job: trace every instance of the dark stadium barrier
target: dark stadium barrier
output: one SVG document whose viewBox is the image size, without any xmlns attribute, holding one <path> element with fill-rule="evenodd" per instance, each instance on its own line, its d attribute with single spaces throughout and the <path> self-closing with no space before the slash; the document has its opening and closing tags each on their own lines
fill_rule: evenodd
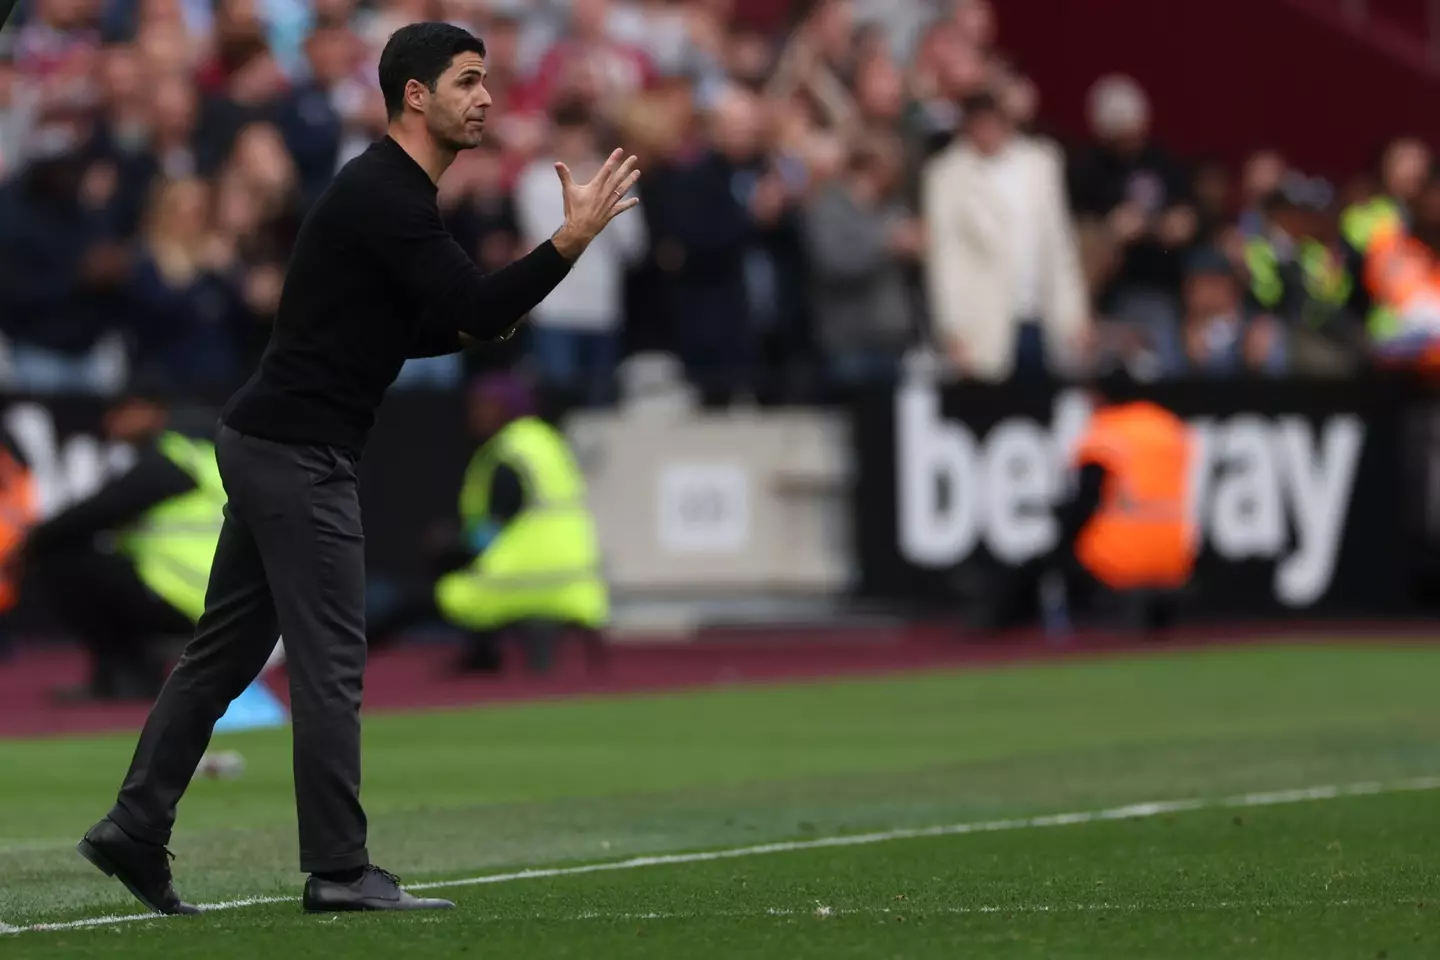
<svg viewBox="0 0 1440 960">
<path fill-rule="evenodd" d="M 1440 402 L 1417 398 L 1413 386 L 1399 381 L 1327 382 L 1214 381 L 1158 385 L 1150 395 L 1199 428 L 1194 508 L 1204 542 L 1196 573 L 1194 610 L 1221 617 L 1389 617 L 1415 613 L 1434 603 L 1440 523 L 1440 445 Z M 943 608 L 962 607 L 993 582 L 996 569 L 1018 565 L 1050 547 L 1057 532 L 1049 509 L 1068 481 L 1066 458 L 1089 413 L 1084 395 L 1074 388 L 912 384 L 857 400 L 853 436 L 856 476 L 854 526 L 859 569 L 858 593 L 870 599 Z"/>
<path fill-rule="evenodd" d="M 1405 616 L 1440 607 L 1440 394 L 1395 381 L 1309 383 L 1229 381 L 1163 385 L 1153 395 L 1201 428 L 1203 454 L 1197 507 L 1204 544 L 1197 580 L 1202 608 L 1221 616 L 1366 617 Z M 1020 563 L 1045 548 L 1054 534 L 1047 509 L 1066 478 L 1059 451 L 1081 430 L 1087 410 L 1079 392 L 1067 388 L 914 385 L 863 397 L 854 408 L 854 524 L 859 594 L 908 607 L 957 605 L 988 568 Z M 387 400 L 360 467 L 370 579 L 381 587 L 425 578 L 427 542 L 455 520 L 459 483 L 475 444 L 466 431 L 464 398 L 453 393 L 395 391 Z M 104 401 L 82 397 L 39 398 L 0 396 L 0 423 L 36 471 L 46 512 L 62 508 L 126 466 L 133 454 L 100 439 Z M 213 409 L 187 411 L 191 429 L 213 429 Z"/>
<path fill-rule="evenodd" d="M 360 481 L 366 528 L 368 573 L 379 583 L 410 581 L 426 575 L 425 542 L 437 527 L 455 521 L 461 476 L 474 447 L 467 434 L 463 398 L 453 393 L 396 391 L 388 398 L 361 463 Z M 126 468 L 133 460 L 132 450 L 103 441 L 104 399 L 80 396 L 32 397 L 0 395 L 0 425 L 36 474 L 43 514 L 47 516 L 94 491 L 109 476 Z M 178 426 L 199 435 L 213 434 L 217 410 L 212 406 L 177 408 Z"/>
</svg>

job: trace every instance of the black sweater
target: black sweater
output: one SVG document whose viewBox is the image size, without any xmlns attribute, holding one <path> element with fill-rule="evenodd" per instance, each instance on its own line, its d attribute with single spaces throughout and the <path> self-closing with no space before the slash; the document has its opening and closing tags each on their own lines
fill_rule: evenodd
<svg viewBox="0 0 1440 960">
<path fill-rule="evenodd" d="M 459 332 L 483 341 L 501 337 L 565 278 L 571 266 L 549 240 L 502 270 L 484 275 L 444 226 L 436 203 L 437 188 L 421 167 L 393 140 L 386 136 L 345 166 L 309 213 L 296 242 L 270 342 L 257 371 L 221 413 L 225 423 L 238 432 L 279 441 L 341 447 L 358 454 L 363 448 L 381 400 L 406 359 L 452 353 L 460 349 Z"/>
</svg>

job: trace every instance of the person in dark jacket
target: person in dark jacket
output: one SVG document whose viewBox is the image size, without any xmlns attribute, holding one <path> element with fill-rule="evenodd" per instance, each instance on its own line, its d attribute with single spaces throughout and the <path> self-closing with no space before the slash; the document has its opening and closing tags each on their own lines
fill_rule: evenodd
<svg viewBox="0 0 1440 960">
<path fill-rule="evenodd" d="M 278 109 L 279 126 L 287 146 L 294 158 L 299 178 L 303 204 L 307 208 L 317 200 L 338 169 L 343 127 L 343 122 L 336 101 L 336 89 L 352 72 L 359 47 L 358 40 L 344 23 L 321 23 L 306 40 L 305 50 L 310 69 L 308 80 L 283 99 Z"/>
<path fill-rule="evenodd" d="M 0 329 L 11 342 L 12 388 L 24 390 L 64 390 L 101 386 L 86 356 L 114 322 L 114 294 L 128 269 L 123 249 L 108 239 L 103 206 L 113 186 L 104 168 L 93 165 L 78 153 L 69 152 L 41 158 L 13 181 L 0 186 Z"/>
<path fill-rule="evenodd" d="M 923 252 L 919 224 L 893 193 L 898 165 L 890 153 L 870 147 L 853 153 L 843 176 L 820 190 L 805 207 L 804 223 L 817 337 L 832 380 L 843 389 L 897 379 L 902 355 L 917 333 L 916 305 L 906 271 Z"/>
<path fill-rule="evenodd" d="M 754 165 L 758 150 L 758 109 L 749 95 L 736 92 L 718 106 L 712 120 L 713 148 L 675 164 L 646 195 L 655 261 L 673 279 L 673 315 L 682 319 L 673 332 L 689 379 L 699 387 L 708 405 L 723 405 L 754 387 L 759 363 L 760 333 L 756 328 L 750 285 L 756 282 L 754 270 L 764 261 L 757 255 L 764 232 L 778 223 L 785 211 L 786 186 L 776 171 L 757 173 Z"/>
</svg>

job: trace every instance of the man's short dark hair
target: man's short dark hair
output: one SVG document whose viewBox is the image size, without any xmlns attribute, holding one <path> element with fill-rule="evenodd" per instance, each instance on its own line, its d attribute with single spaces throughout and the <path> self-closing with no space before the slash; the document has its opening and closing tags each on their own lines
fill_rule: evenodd
<svg viewBox="0 0 1440 960">
<path fill-rule="evenodd" d="M 557 129 L 589 127 L 592 121 L 591 112 L 583 102 L 571 99 L 562 99 L 551 108 L 550 117 L 552 123 Z"/>
<path fill-rule="evenodd" d="M 1261 198 L 1259 205 L 1262 212 L 1268 215 L 1274 215 L 1306 209 L 1299 199 L 1293 192 L 1281 188 L 1273 191 Z"/>
<path fill-rule="evenodd" d="M 1096 359 L 1084 384 L 1103 402 L 1109 404 L 1121 404 L 1140 399 L 1143 391 L 1139 382 L 1121 357 L 1111 354 L 1104 354 Z"/>
<path fill-rule="evenodd" d="M 1237 279 L 1236 267 L 1221 249 L 1210 246 L 1201 246 L 1192 251 L 1184 261 L 1183 270 L 1185 278 L 1206 276 L 1211 277 L 1222 277 L 1233 280 Z"/>
<path fill-rule="evenodd" d="M 483 41 L 464 29 L 445 22 L 421 22 L 402 27 L 391 36 L 382 52 L 379 63 L 379 82 L 389 119 L 394 120 L 403 113 L 405 85 L 412 79 L 422 82 L 434 93 L 439 79 L 457 55 L 469 52 L 484 58 L 485 48 Z"/>
<path fill-rule="evenodd" d="M 965 123 L 986 115 L 998 116 L 1004 120 L 1005 116 L 999 99 L 993 92 L 986 90 L 968 96 L 962 100 L 961 107 Z"/>
</svg>

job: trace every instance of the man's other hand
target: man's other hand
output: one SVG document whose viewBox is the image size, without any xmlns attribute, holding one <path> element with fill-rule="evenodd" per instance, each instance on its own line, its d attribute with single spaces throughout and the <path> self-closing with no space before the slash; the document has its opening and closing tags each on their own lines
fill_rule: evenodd
<svg viewBox="0 0 1440 960">
<path fill-rule="evenodd" d="M 617 149 L 609 157 L 599 172 L 587 183 L 577 185 L 565 163 L 557 162 L 555 167 L 562 184 L 565 222 L 552 239 L 557 249 L 567 260 L 575 260 L 613 218 L 637 205 L 638 198 L 624 198 L 640 177 L 637 167 L 638 159 L 632 155 L 625 159 L 623 150 Z"/>
</svg>

